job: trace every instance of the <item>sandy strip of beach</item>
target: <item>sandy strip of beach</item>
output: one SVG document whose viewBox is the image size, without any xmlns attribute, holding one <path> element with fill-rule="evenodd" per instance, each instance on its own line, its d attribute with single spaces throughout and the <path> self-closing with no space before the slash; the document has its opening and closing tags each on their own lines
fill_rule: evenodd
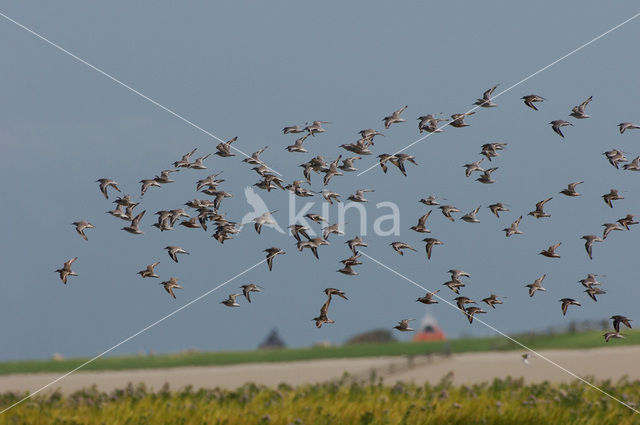
<svg viewBox="0 0 640 425">
<path fill-rule="evenodd" d="M 454 354 L 448 357 L 415 357 L 410 364 L 406 357 L 388 357 L 314 360 L 285 363 L 259 363 L 223 366 L 185 367 L 166 369 L 149 369 L 95 372 L 77 372 L 56 383 L 50 389 L 59 389 L 66 393 L 96 384 L 100 390 L 109 391 L 126 386 L 129 382 L 136 383 L 143 382 L 149 387 L 157 390 L 166 382 L 174 390 L 190 385 L 196 388 L 235 388 L 249 382 L 273 386 L 283 383 L 298 385 L 339 379 L 344 372 L 367 379 L 372 369 L 388 384 L 401 381 L 420 383 L 429 382 L 436 383 L 449 372 L 453 370 L 453 383 L 466 384 L 489 381 L 495 378 L 522 377 L 528 382 L 568 382 L 576 378 L 534 355 L 526 365 L 522 360 L 521 351 Z M 598 380 L 608 379 L 617 380 L 625 375 L 630 379 L 640 379 L 640 368 L 637 363 L 640 358 L 640 346 L 624 347 L 611 347 L 582 350 L 544 350 L 539 353 L 581 377 L 591 376 Z M 40 373 L 36 374 L 20 374 L 0 376 L 0 391 L 34 391 L 59 377 L 62 373 Z"/>
</svg>

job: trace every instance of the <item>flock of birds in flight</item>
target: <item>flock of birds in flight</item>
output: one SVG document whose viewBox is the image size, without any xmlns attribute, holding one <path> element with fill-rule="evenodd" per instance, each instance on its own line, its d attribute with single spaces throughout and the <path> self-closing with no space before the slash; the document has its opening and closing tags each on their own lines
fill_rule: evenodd
<svg viewBox="0 0 640 425">
<path fill-rule="evenodd" d="M 330 203 L 340 202 L 341 195 L 326 188 L 333 177 L 356 171 L 354 161 L 363 159 L 361 155 L 371 155 L 375 136 L 385 136 L 377 130 L 365 129 L 359 132 L 361 137 L 354 143 L 340 145 L 344 150 L 358 155 L 342 159 L 342 154 L 330 164 L 320 155 L 302 164 L 304 178 L 287 185 L 260 157 L 266 146 L 244 159 L 261 178 L 254 186 L 267 191 L 274 189 L 288 190 L 300 197 L 309 197 L 318 194 L 303 186 L 311 183 L 311 173 L 324 173 L 322 197 Z M 192 199 L 184 204 L 195 212 L 190 214 L 183 208 L 157 211 L 158 221 L 152 225 L 162 232 L 173 230 L 176 223 L 187 228 L 208 230 L 208 226 L 215 226 L 213 237 L 222 244 L 241 231 L 237 223 L 226 219 L 224 213 L 218 213 L 223 200 L 233 195 L 217 187 L 225 180 L 217 178 L 219 173 L 210 175 L 196 182 L 196 190 L 212 199 Z M 305 217 L 316 224 L 323 225 L 321 237 L 310 237 L 308 227 L 295 223 L 288 227 L 295 240 L 298 251 L 309 249 L 317 259 L 319 246 L 329 245 L 328 239 L 331 234 L 343 235 L 339 223 L 331 224 L 321 215 L 309 213 Z M 141 198 L 151 188 L 174 182 L 171 175 L 183 168 L 206 170 L 204 162 L 211 154 L 190 160 L 197 148 L 173 163 L 174 168 L 165 170 L 153 178 L 141 180 Z M 471 275 L 461 270 L 453 269 L 448 271 L 451 279 L 443 284 L 458 296 L 453 300 L 471 324 L 476 314 L 485 313 L 474 300 L 459 294 L 465 284 L 462 279 Z M 485 158 L 490 163 L 507 144 L 503 143 L 483 144 L 480 153 L 484 158 L 464 165 L 466 178 L 475 173 L 481 173 L 476 180 L 484 184 L 494 184 L 492 175 L 499 167 L 481 168 Z M 139 225 L 147 210 L 134 215 L 134 210 L 139 203 L 133 201 L 129 194 L 115 199 L 116 207 L 108 213 L 131 224 L 121 229 L 135 235 L 144 234 Z M 474 110 L 446 118 L 437 117 L 431 114 L 418 117 L 418 132 L 441 133 L 448 126 L 459 128 L 470 126 L 464 120 L 474 114 Z M 283 129 L 284 134 L 304 134 L 284 149 L 296 153 L 307 153 L 303 143 L 309 138 L 325 132 L 323 125 L 331 123 L 324 121 L 315 121 L 299 126 L 288 126 Z M 631 213 L 613 223 L 605 223 L 602 235 L 584 235 L 586 253 L 592 260 L 594 243 L 603 243 L 612 231 L 623 231 L 638 223 Z M 343 267 L 336 271 L 349 276 L 357 275 L 356 266 L 360 265 L 358 248 L 368 246 L 359 235 L 346 242 L 352 255 L 341 261 Z M 389 164 L 395 166 L 403 175 L 407 175 L 406 163 L 417 165 L 414 155 L 401 153 L 377 155 L 383 172 L 387 173 Z M 320 314 L 312 319 L 318 328 L 327 323 L 335 323 L 327 316 L 333 295 L 347 299 L 344 292 L 335 288 L 327 288 L 324 292 L 327 297 L 320 310 Z M 236 297 L 243 296 L 251 303 L 250 292 L 260 292 L 262 288 L 254 283 L 241 286 L 242 292 L 231 294 L 220 303 L 228 307 L 240 307 Z M 595 274 L 589 274 L 579 282 L 586 288 L 584 292 L 595 302 L 598 295 L 605 294 Z M 422 204 L 439 208 L 447 220 L 454 221 L 452 214 L 462 212 L 453 205 L 441 205 L 433 195 L 420 200 Z M 617 313 L 611 317 L 614 331 L 604 333 L 606 343 L 612 338 L 625 338 L 620 332 L 620 323 L 631 328 L 630 319 Z M 603 153 L 611 165 L 618 169 L 620 164 L 628 161 L 623 151 L 614 149 Z M 109 200 L 109 189 L 121 192 L 117 182 L 109 178 L 97 179 L 101 193 Z M 488 90 L 473 104 L 477 107 L 488 108 L 497 107 L 492 98 L 496 85 Z M 408 106 L 404 106 L 383 119 L 385 130 L 394 124 L 407 122 L 401 115 Z M 585 109 L 592 100 L 591 96 L 571 110 L 570 116 L 578 120 L 590 118 Z M 538 202 L 528 215 L 538 219 L 551 217 L 543 208 L 553 198 L 549 197 Z M 231 145 L 235 138 L 217 145 L 215 155 L 224 158 L 235 156 Z M 259 235 L 264 224 L 275 224 L 269 211 L 253 219 L 255 230 Z M 418 233 L 431 233 L 425 224 L 433 210 L 428 210 L 410 229 Z M 56 271 L 66 285 L 68 276 L 79 276 L 71 269 L 75 256 Z M 546 275 L 542 275 L 532 283 L 526 285 L 529 297 L 546 290 L 542 285 Z M 272 270 L 275 258 L 286 251 L 276 247 L 265 248 L 268 269 Z M 524 233 L 519 229 L 522 215 L 503 230 L 507 238 Z M 88 240 L 85 230 L 95 228 L 90 222 L 82 220 L 73 223 L 77 232 L 83 239 Z M 174 289 L 182 289 L 175 277 L 160 283 L 171 296 L 176 299 Z M 536 103 L 544 102 L 544 97 L 532 94 L 521 98 L 526 106 L 537 111 Z M 612 189 L 601 197 L 611 209 L 614 201 L 623 199 L 618 190 Z M 427 259 L 431 258 L 434 246 L 443 245 L 442 241 L 432 237 L 424 238 Z M 576 197 L 581 195 L 576 189 L 583 181 L 569 183 L 560 193 L 568 197 Z M 575 125 L 565 120 L 558 119 L 549 123 L 555 133 L 564 138 L 561 128 Z M 178 262 L 178 254 L 189 254 L 184 248 L 172 245 L 164 247 L 173 261 Z M 155 272 L 158 260 L 137 273 L 143 278 L 160 278 Z M 540 255 L 553 259 L 561 257 L 557 251 L 562 243 L 557 243 L 541 251 Z M 346 199 L 355 202 L 368 202 L 364 195 L 372 189 L 358 189 Z M 492 294 L 481 301 L 494 309 L 507 298 Z M 569 306 L 582 306 L 575 298 L 560 298 L 562 314 L 566 315 Z M 404 250 L 417 251 L 410 244 L 400 241 L 389 244 L 398 253 L 404 256 Z M 470 223 L 478 223 L 479 206 L 472 211 L 461 216 L 460 220 Z M 436 304 L 437 289 L 416 300 L 424 304 Z M 622 166 L 623 170 L 640 171 L 640 156 Z M 499 202 L 487 207 L 498 219 L 501 212 L 510 211 Z M 403 319 L 394 327 L 399 331 L 413 331 L 409 324 L 413 319 Z M 640 126 L 629 122 L 623 122 L 618 125 L 620 134 Z"/>
</svg>

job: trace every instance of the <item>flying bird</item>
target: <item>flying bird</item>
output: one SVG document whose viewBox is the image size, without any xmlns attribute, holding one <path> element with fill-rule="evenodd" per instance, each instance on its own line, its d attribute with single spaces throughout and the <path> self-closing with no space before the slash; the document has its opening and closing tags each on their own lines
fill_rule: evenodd
<svg viewBox="0 0 640 425">
<path fill-rule="evenodd" d="M 536 106 L 535 107 L 534 102 L 541 102 L 545 100 L 543 97 L 533 94 L 525 96 L 521 98 L 527 106 L 537 111 L 538 110 Z"/>
<path fill-rule="evenodd" d="M 178 279 L 174 277 L 172 277 L 167 281 L 161 282 L 160 285 L 163 285 L 165 290 L 175 299 L 176 299 L 176 297 L 173 291 L 175 289 L 184 289 L 177 283 Z"/>
<path fill-rule="evenodd" d="M 585 113 L 585 109 L 592 99 L 592 96 L 589 96 L 586 100 L 579 105 L 578 106 L 574 106 L 570 115 L 571 116 L 575 118 L 580 119 L 590 118 L 590 116 Z"/>
<path fill-rule="evenodd" d="M 79 275 L 72 271 L 72 265 L 78 258 L 79 257 L 75 257 L 71 259 L 64 263 L 62 268 L 55 270 L 55 272 L 59 274 L 60 278 L 63 282 L 65 285 L 67 282 L 67 280 L 69 276 L 77 276 Z"/>
<path fill-rule="evenodd" d="M 154 270 L 157 265 L 161 263 L 160 262 L 156 262 L 149 265 L 147 265 L 145 270 L 141 270 L 136 274 L 140 274 L 142 278 L 159 278 L 159 277 L 155 272 Z"/>
</svg>

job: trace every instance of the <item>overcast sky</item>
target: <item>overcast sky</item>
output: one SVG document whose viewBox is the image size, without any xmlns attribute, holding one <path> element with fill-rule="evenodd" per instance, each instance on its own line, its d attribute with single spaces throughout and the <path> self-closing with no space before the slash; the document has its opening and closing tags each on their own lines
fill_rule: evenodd
<svg viewBox="0 0 640 425">
<path fill-rule="evenodd" d="M 176 208 L 197 196 L 194 182 L 210 173 L 223 171 L 221 188 L 235 194 L 221 206 L 228 218 L 239 221 L 251 209 L 242 192 L 259 178 L 240 157 L 206 159 L 207 170 L 183 170 L 175 175 L 176 183 L 148 190 L 137 210 L 146 209 L 141 237 L 118 230 L 127 224 L 104 213 L 114 206 L 100 194 L 96 178 L 117 179 L 124 193 L 139 196 L 139 180 L 152 177 L 197 146 L 199 155 L 214 152 L 218 142 L 8 21 L 0 17 L 1 83 L 0 119 L 2 252 L 0 319 L 4 324 L 0 360 L 47 357 L 56 352 L 68 356 L 93 356 L 262 260 L 267 246 L 283 247 L 288 253 L 277 258 L 272 272 L 263 264 L 117 349 L 114 353 L 175 352 L 192 346 L 204 350 L 252 349 L 276 326 L 288 346 L 306 346 L 321 340 L 340 343 L 357 333 L 375 328 L 391 328 L 399 319 L 423 317 L 426 308 L 414 300 L 425 293 L 366 258 L 355 278 L 335 273 L 350 252 L 344 242 L 360 232 L 356 214 L 347 213 L 347 235 L 332 235 L 318 262 L 309 252 L 298 253 L 291 237 L 266 228 L 260 236 L 249 226 L 222 246 L 206 232 L 183 228 L 161 233 L 151 226 L 156 210 Z M 387 137 L 375 139 L 374 154 L 354 164 L 362 170 L 374 164 L 379 153 L 391 153 L 418 139 L 417 115 L 466 112 L 483 91 L 497 83 L 502 91 L 640 11 L 636 3 L 627 1 L 609 3 L 589 1 L 515 3 L 494 1 L 452 6 L 446 2 L 323 2 L 122 2 L 3 2 L 0 11 L 221 138 L 238 137 L 237 148 L 249 153 L 267 145 L 262 158 L 289 182 L 303 177 L 298 165 L 319 154 L 330 160 L 345 152 L 337 145 L 354 142 L 361 128 L 379 128 Z M 615 147 L 627 152 L 629 160 L 640 153 L 640 131 L 618 134 L 616 126 L 621 121 L 640 122 L 637 44 L 640 21 L 631 22 L 496 99 L 497 108 L 479 110 L 462 130 L 449 127 L 409 149 L 420 166 L 408 165 L 408 178 L 392 167 L 386 175 L 378 167 L 359 177 L 353 173 L 334 178 L 328 187 L 346 197 L 359 188 L 375 188 L 367 197 L 369 255 L 450 300 L 456 296 L 443 286 L 450 268 L 460 268 L 472 274 L 463 293 L 478 301 L 493 292 L 509 299 L 481 319 L 508 333 L 538 330 L 579 320 L 638 314 L 637 243 L 640 227 L 610 235 L 606 242 L 594 245 L 594 260 L 587 259 L 581 235 L 602 233 L 602 224 L 639 211 L 638 174 L 612 168 L 601 153 Z M 408 230 L 428 208 L 416 202 L 431 193 L 467 212 L 481 204 L 480 223 L 449 222 L 436 209 L 426 224 L 443 243 L 427 262 L 422 235 Z M 509 145 L 494 162 L 496 184 L 484 185 L 464 176 L 463 164 L 480 159 L 480 145 L 497 140 Z M 460 312 L 443 303 L 429 308 L 449 336 L 493 334 L 478 322 L 470 326 Z M 281 127 L 318 119 L 329 121 L 327 132 L 305 142 L 309 154 L 289 153 L 284 150 L 296 137 L 281 134 Z M 400 236 L 376 237 L 372 231 L 374 218 L 390 212 L 375 205 L 388 200 L 400 206 Z M 521 236 L 506 239 L 501 230 L 548 195 L 550 219 L 523 218 Z M 350 299 L 331 302 L 330 316 L 337 323 L 316 329 L 310 319 L 319 313 L 326 287 L 342 288 Z M 142 279 L 135 273 L 156 260 L 161 281 L 175 275 L 184 288 L 171 299 L 155 279 Z M 258 190 L 282 227 L 287 225 L 288 193 Z M 234 310 L 218 303 L 250 281 L 266 288 Z M 594 304 L 576 281 L 590 272 L 602 274 L 604 294 Z M 65 286 L 53 271 L 74 255 L 79 257 L 73 268 L 78 274 Z M 384 130 L 381 119 L 405 104 L 405 122 Z M 568 118 L 571 109 L 592 94 L 588 120 Z M 524 286 L 544 273 L 546 292 L 529 299 Z M 86 243 L 69 223 L 83 218 L 95 224 Z M 537 112 L 526 107 L 519 98 L 533 92 L 546 98 Z M 162 247 L 179 244 L 191 253 L 175 264 Z M 549 120 L 570 119 L 564 140 L 551 131 Z M 569 183 L 584 180 L 578 199 L 557 194 Z M 612 210 L 600 198 L 611 188 L 624 190 Z M 398 239 L 419 249 L 400 256 L 387 245 Z M 562 317 L 559 298 L 572 297 L 583 303 Z M 500 200 L 511 208 L 497 220 L 485 207 Z M 559 241 L 561 259 L 547 259 L 536 253 Z M 322 175 L 312 175 L 312 190 L 322 190 Z M 300 204 L 317 198 L 296 199 Z"/>
</svg>

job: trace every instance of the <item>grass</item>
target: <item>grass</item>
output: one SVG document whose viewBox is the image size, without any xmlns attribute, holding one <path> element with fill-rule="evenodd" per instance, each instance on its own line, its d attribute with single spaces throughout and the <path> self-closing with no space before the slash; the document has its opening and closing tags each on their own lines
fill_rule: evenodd
<svg viewBox="0 0 640 425">
<path fill-rule="evenodd" d="M 158 355 L 136 356 L 116 356 L 101 358 L 85 366 L 82 370 L 115 370 L 161 368 L 188 366 L 224 365 L 263 362 L 286 362 L 317 359 L 417 355 L 429 353 L 442 353 L 447 346 L 454 353 L 475 352 L 497 350 L 524 350 L 520 346 L 502 337 L 470 338 L 433 342 L 402 342 L 321 347 L 246 351 L 204 352 Z M 546 334 L 520 335 L 514 338 L 533 349 L 581 349 L 607 346 L 602 337 L 602 332 L 585 332 L 581 333 L 550 335 Z M 61 360 L 32 360 L 0 363 L 0 375 L 16 373 L 67 372 L 85 362 L 89 358 L 77 358 Z M 610 341 L 609 346 L 640 344 L 640 333 L 629 330 L 626 339 Z"/>
<path fill-rule="evenodd" d="M 142 384 L 107 393 L 98 392 L 94 387 L 65 396 L 57 392 L 39 395 L 0 415 L 0 424 L 66 424 L 111 424 L 115 425 L 170 424 L 194 425 L 209 424 L 243 425 L 252 424 L 298 424 L 311 425 L 344 424 L 374 425 L 383 424 L 449 424 L 453 425 L 496 424 L 630 425 L 639 423 L 640 416 L 628 408 L 578 382 L 554 385 L 547 383 L 525 385 L 523 380 L 506 379 L 470 386 L 452 386 L 450 375 L 437 384 L 418 385 L 402 383 L 387 387 L 373 376 L 368 384 L 349 383 L 345 376 L 342 382 L 310 385 L 294 388 L 281 384 L 277 389 L 249 384 L 235 390 L 211 389 L 171 391 L 167 386 L 156 392 L 150 392 Z M 631 405 L 638 406 L 640 399 L 640 382 L 621 381 L 615 383 L 604 381 L 595 384 Z M 8 406 L 25 394 L 5 393 L 0 395 L 0 407 Z"/>
</svg>

